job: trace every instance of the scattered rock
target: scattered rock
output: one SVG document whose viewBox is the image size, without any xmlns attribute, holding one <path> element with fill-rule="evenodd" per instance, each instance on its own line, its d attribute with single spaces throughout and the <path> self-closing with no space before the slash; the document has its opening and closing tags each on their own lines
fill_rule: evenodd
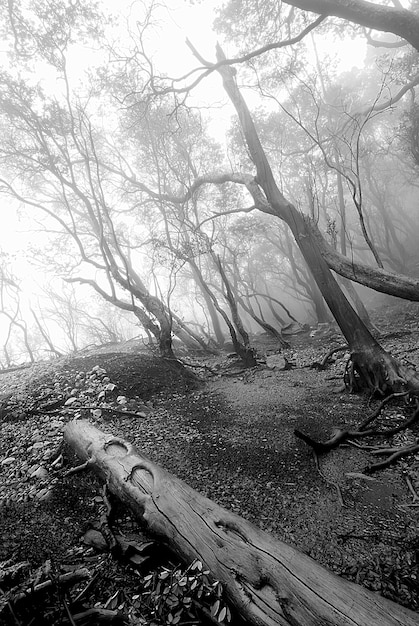
<svg viewBox="0 0 419 626">
<path fill-rule="evenodd" d="M 2 465 L 0 466 L 5 466 L 13 464 L 16 460 L 16 458 L 12 456 L 10 457 L 8 457 L 2 460 L 0 464 Z"/>
<path fill-rule="evenodd" d="M 68 398 L 64 404 L 64 406 L 70 406 L 77 402 L 78 398 L 74 396 L 72 396 Z"/>
<path fill-rule="evenodd" d="M 271 355 L 266 357 L 266 366 L 271 369 L 276 369 L 281 371 L 287 369 L 288 365 L 288 360 L 287 362 L 286 358 L 279 354 L 275 354 L 277 355 Z"/>
<path fill-rule="evenodd" d="M 37 491 L 34 497 L 34 500 L 39 501 L 48 501 L 51 499 L 52 495 L 52 488 L 48 487 L 43 488 L 38 491 Z"/>
<path fill-rule="evenodd" d="M 38 466 L 36 470 L 32 473 L 30 475 L 31 478 L 36 478 L 40 480 L 47 478 L 49 475 L 48 471 L 42 466 Z"/>
</svg>

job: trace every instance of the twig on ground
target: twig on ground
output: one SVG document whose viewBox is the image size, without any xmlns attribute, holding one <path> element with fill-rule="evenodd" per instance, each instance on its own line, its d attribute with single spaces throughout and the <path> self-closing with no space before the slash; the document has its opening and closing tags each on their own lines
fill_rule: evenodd
<svg viewBox="0 0 419 626">
<path fill-rule="evenodd" d="M 86 568 L 81 568 L 77 570 L 63 574 L 54 580 L 49 580 L 29 588 L 22 592 L 17 593 L 11 597 L 11 601 L 14 603 L 24 600 L 33 595 L 35 595 L 50 588 L 54 588 L 58 585 L 71 586 L 90 577 L 90 571 Z"/>
<path fill-rule="evenodd" d="M 201 365 L 202 364 L 195 364 L 184 361 L 186 360 L 181 359 L 177 359 L 180 363 L 186 367 L 200 369 L 204 369 L 208 371 L 212 374 L 216 375 L 218 372 L 209 366 L 205 364 Z"/>
<path fill-rule="evenodd" d="M 100 624 L 126 624 L 128 623 L 124 617 L 119 611 L 100 608 L 92 608 L 74 615 L 73 618 L 76 624 L 93 624 L 91 623 Z"/>
<path fill-rule="evenodd" d="M 358 428 L 359 432 L 363 430 L 375 419 L 379 416 L 381 412 L 385 405 L 395 398 L 407 396 L 410 392 L 395 392 L 382 400 L 380 404 L 374 412 L 367 418 L 362 422 Z"/>
<path fill-rule="evenodd" d="M 62 598 L 62 602 L 64 606 L 65 610 L 67 614 L 68 619 L 71 625 L 72 626 L 77 626 L 74 620 L 67 602 L 65 598 Z"/>
<path fill-rule="evenodd" d="M 315 450 L 313 448 L 313 456 L 315 463 L 316 468 L 319 474 L 324 481 L 334 487 L 337 493 L 338 497 L 338 499 L 342 507 L 346 506 L 344 502 L 340 486 L 334 481 L 328 479 L 321 470 L 318 456 Z"/>
<path fill-rule="evenodd" d="M 96 572 L 75 598 L 73 600 L 72 604 L 75 604 L 79 602 L 87 593 L 93 586 L 96 582 L 99 576 L 99 572 Z"/>
<path fill-rule="evenodd" d="M 412 495 L 412 502 L 409 504 L 416 504 L 419 500 L 419 496 L 413 486 L 410 476 L 406 473 L 405 478 L 408 488 Z"/>
<path fill-rule="evenodd" d="M 64 473 L 64 477 L 67 477 L 72 475 L 78 473 L 82 472 L 88 469 L 90 469 L 91 461 L 90 459 L 68 470 Z"/>
<path fill-rule="evenodd" d="M 386 460 L 367 466 L 364 470 L 365 473 L 371 473 L 376 471 L 387 467 L 391 464 L 397 460 L 402 457 L 419 451 L 419 444 L 415 444 L 401 448 L 397 451 L 392 453 Z"/>
</svg>

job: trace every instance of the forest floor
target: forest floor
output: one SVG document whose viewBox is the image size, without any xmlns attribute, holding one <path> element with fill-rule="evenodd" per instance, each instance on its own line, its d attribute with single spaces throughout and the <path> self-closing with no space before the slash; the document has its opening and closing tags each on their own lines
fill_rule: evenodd
<svg viewBox="0 0 419 626">
<path fill-rule="evenodd" d="M 156 462 L 203 494 L 307 554 L 337 574 L 361 584 L 413 610 L 419 610 L 419 509 L 408 483 L 419 492 L 419 455 L 407 457 L 390 467 L 368 476 L 363 469 L 378 459 L 370 451 L 346 445 L 320 456 L 317 468 L 310 448 L 293 434 L 296 428 L 319 440 L 327 440 L 336 427 L 360 424 L 379 405 L 379 400 L 345 391 L 342 380 L 348 354 L 338 352 L 324 370 L 313 367 L 330 350 L 345 343 L 334 328 L 310 335 L 309 331 L 289 337 L 290 347 L 281 353 L 291 365 L 290 370 L 262 365 L 244 372 L 235 358 L 226 354 L 212 357 L 185 355 L 203 381 L 192 385 L 136 342 L 98 349 L 12 371 L 0 371 L 0 588 L 0 624 L 97 623 L 87 615 L 72 622 L 70 616 L 94 606 L 120 610 L 135 623 L 170 623 L 168 613 L 154 604 L 143 583 L 150 571 L 158 572 L 158 549 L 140 573 L 100 551 L 95 534 L 103 509 L 100 485 L 90 473 L 64 474 L 76 461 L 70 450 L 64 448 L 64 459 L 59 456 L 63 428 L 69 420 L 80 415 L 93 420 L 98 427 L 126 438 Z M 419 305 L 403 303 L 375 311 L 372 318 L 381 331 L 381 344 L 402 362 L 419 367 Z M 80 582 L 71 596 L 34 594 L 15 604 L 7 604 L 16 591 L 84 568 L 94 577 L 94 583 Z M 148 552 L 147 539 L 123 511 L 118 514 L 125 537 L 140 554 Z M 371 437 L 362 443 L 392 446 L 416 442 L 418 425 L 388 438 Z M 410 415 L 413 409 L 400 402 L 388 403 L 378 421 L 386 427 L 396 425 L 401 415 Z M 260 335 L 256 343 L 261 358 L 278 353 L 275 343 Z M 81 589 L 84 597 L 71 604 Z"/>
</svg>

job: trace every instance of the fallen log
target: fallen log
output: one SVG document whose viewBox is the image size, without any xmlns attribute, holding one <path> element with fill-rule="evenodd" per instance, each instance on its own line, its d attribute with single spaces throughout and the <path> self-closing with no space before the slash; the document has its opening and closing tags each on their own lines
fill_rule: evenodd
<svg viewBox="0 0 419 626">
<path fill-rule="evenodd" d="M 196 492 L 185 483 L 155 464 L 128 442 L 101 431 L 84 419 L 69 422 L 64 433 L 65 439 L 83 461 L 87 461 L 97 474 L 106 481 L 110 490 L 127 505 L 149 530 L 187 562 L 199 559 L 215 579 L 222 583 L 228 600 L 243 620 L 255 626 L 370 626 L 375 623 L 384 626 L 418 626 L 419 615 L 333 574 L 294 548 L 278 540 Z"/>
</svg>

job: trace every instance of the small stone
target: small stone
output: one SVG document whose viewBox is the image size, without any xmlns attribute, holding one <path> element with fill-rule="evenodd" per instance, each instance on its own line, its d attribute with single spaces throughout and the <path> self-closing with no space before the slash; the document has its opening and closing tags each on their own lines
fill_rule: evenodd
<svg viewBox="0 0 419 626">
<path fill-rule="evenodd" d="M 67 406 L 69 406 L 75 403 L 78 399 L 76 397 L 72 396 L 66 400 L 66 401 L 64 405 Z"/>
<path fill-rule="evenodd" d="M 48 478 L 48 471 L 42 466 L 40 466 L 31 474 L 31 478 L 36 478 L 41 480 L 46 478 L 47 476 Z"/>
<path fill-rule="evenodd" d="M 49 488 L 43 488 L 37 492 L 34 498 L 35 500 L 40 501 L 48 501 L 52 496 L 52 490 Z"/>
<path fill-rule="evenodd" d="M 89 529 L 83 537 L 83 543 L 87 545 L 95 548 L 96 550 L 104 552 L 108 551 L 108 545 L 101 532 L 93 529 Z"/>
<path fill-rule="evenodd" d="M 274 355 L 268 356 L 266 358 L 266 365 L 271 369 L 285 370 L 287 366 L 287 362 L 285 358 L 282 356 L 278 354 Z"/>
<path fill-rule="evenodd" d="M 42 441 L 38 441 L 33 444 L 32 449 L 37 450 L 41 449 L 50 442 Z"/>
<path fill-rule="evenodd" d="M 2 466 L 6 466 L 11 464 L 15 462 L 16 461 L 16 457 L 11 456 L 2 460 L 0 464 Z"/>
</svg>

